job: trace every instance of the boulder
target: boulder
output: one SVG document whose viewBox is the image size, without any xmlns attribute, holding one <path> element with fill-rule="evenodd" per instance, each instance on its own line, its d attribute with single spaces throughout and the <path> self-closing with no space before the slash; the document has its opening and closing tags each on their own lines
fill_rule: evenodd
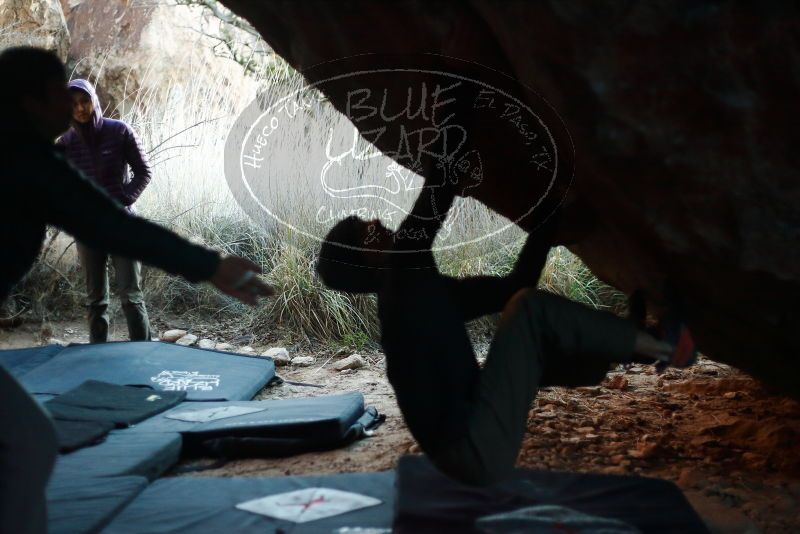
<svg viewBox="0 0 800 534">
<path fill-rule="evenodd" d="M 229 352 L 235 350 L 235 348 L 232 344 L 223 342 L 224 343 L 218 343 L 215 348 L 215 350 L 224 351 Z"/>
<path fill-rule="evenodd" d="M 133 100 L 145 92 L 149 101 L 154 102 L 167 91 L 188 83 L 212 83 L 199 81 L 205 72 L 224 85 L 228 91 L 247 81 L 240 65 L 226 58 L 218 57 L 213 50 L 213 37 L 203 37 L 204 32 L 213 35 L 217 27 L 205 25 L 205 10 L 159 2 L 145 2 L 132 7 L 130 0 L 61 0 L 67 27 L 74 37 L 68 46 L 70 67 L 74 68 L 73 77 L 88 78 L 94 82 L 107 116 L 118 118 L 131 108 Z"/>
<path fill-rule="evenodd" d="M 0 48 L 24 45 L 41 47 L 55 52 L 62 60 L 66 60 L 70 44 L 70 35 L 62 8 L 58 0 L 3 0 L 0 4 Z"/>
<path fill-rule="evenodd" d="M 188 332 L 186 330 L 178 329 L 172 329 L 164 332 L 160 334 L 159 340 L 166 342 L 176 342 L 180 339 L 187 335 Z"/>
<path fill-rule="evenodd" d="M 654 4 L 622 0 L 600 4 L 573 2 L 454 2 L 427 9 L 425 2 L 380 3 L 365 0 L 343 3 L 224 0 L 226 6 L 249 21 L 277 53 L 313 82 L 382 66 L 381 57 L 406 58 L 421 54 L 458 75 L 472 75 L 478 63 L 521 82 L 516 97 L 561 132 L 554 140 L 561 165 L 564 205 L 560 238 L 603 280 L 629 294 L 641 288 L 655 313 L 675 299 L 683 301 L 683 314 L 703 355 L 739 368 L 791 394 L 800 395 L 796 382 L 800 371 L 794 335 L 800 325 L 796 308 L 800 298 L 800 154 L 793 146 L 795 119 L 799 115 L 800 55 L 786 53 L 800 28 L 800 4 L 766 5 L 674 0 Z M 509 137 L 467 121 L 465 129 L 490 173 L 467 194 L 532 232 L 541 217 L 520 218 L 543 192 L 517 164 L 528 149 L 511 146 Z M 354 89 L 380 94 L 402 90 L 420 76 L 408 68 L 405 77 L 359 79 L 358 88 L 340 77 L 323 89 L 331 104 L 345 113 Z M 397 151 L 397 138 L 382 134 L 376 148 Z M 362 132 L 378 130 L 380 113 L 358 124 Z"/>
</svg>

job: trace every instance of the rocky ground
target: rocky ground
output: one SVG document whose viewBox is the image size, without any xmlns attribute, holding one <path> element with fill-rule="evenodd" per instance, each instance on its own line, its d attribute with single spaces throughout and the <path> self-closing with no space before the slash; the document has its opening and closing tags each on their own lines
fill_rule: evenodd
<svg viewBox="0 0 800 534">
<path fill-rule="evenodd" d="M 529 428 L 518 462 L 524 467 L 652 476 L 675 481 L 715 532 L 800 532 L 800 403 L 772 395 L 755 381 L 729 367 L 702 359 L 698 365 L 686 371 L 671 370 L 658 376 L 651 367 L 637 365 L 613 371 L 601 386 L 573 389 L 554 388 L 542 391 L 529 413 Z M 194 476 L 261 476 L 368 471 L 391 469 L 401 455 L 419 450 L 403 424 L 391 390 L 384 376 L 382 354 L 372 351 L 360 351 L 362 367 L 340 371 L 334 367 L 352 351 L 307 352 L 281 343 L 281 339 L 263 340 L 241 335 L 226 339 L 216 328 L 192 325 L 191 333 L 214 343 L 228 343 L 228 350 L 259 354 L 283 344 L 290 359 L 302 357 L 277 369 L 285 380 L 316 384 L 322 387 L 283 385 L 270 387 L 259 393 L 259 398 L 268 399 L 327 394 L 355 390 L 363 392 L 368 403 L 377 407 L 388 419 L 373 437 L 339 450 L 271 460 L 259 459 L 232 461 L 221 468 L 202 471 Z M 67 342 L 87 341 L 86 329 L 81 322 L 59 322 L 45 326 L 27 325 L 11 330 L 0 330 L 0 348 L 28 346 L 56 339 Z M 162 332 L 177 325 L 159 324 Z M 121 340 L 124 332 L 114 330 L 114 337 Z"/>
</svg>

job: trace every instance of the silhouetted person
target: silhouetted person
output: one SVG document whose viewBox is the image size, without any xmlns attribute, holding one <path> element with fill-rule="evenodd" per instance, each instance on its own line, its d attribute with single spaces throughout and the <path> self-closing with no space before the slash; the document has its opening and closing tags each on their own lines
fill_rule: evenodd
<svg viewBox="0 0 800 534">
<path fill-rule="evenodd" d="M 347 292 L 376 292 L 388 377 L 409 430 L 437 467 L 452 477 L 471 484 L 487 484 L 503 479 L 513 470 L 526 428 L 528 410 L 540 386 L 579 386 L 600 383 L 613 362 L 649 361 L 684 365 L 691 362 L 694 347 L 684 347 L 681 351 L 641 330 L 634 323 L 607 312 L 594 310 L 559 296 L 535 289 L 556 231 L 557 219 L 555 215 L 529 236 L 512 273 L 505 277 L 478 277 L 459 280 L 439 275 L 430 247 L 452 200 L 452 192 L 425 188 L 411 211 L 422 218 L 408 217 L 394 233 L 375 221 L 363 221 L 351 216 L 331 229 L 321 249 L 317 271 L 328 286 Z M 463 322 L 502 310 L 502 316 L 483 368 L 479 367 Z M 424 228 L 428 240 L 408 242 L 396 238 L 407 227 Z M 429 205 L 439 205 L 439 214 L 430 213 Z"/>
<path fill-rule="evenodd" d="M 72 109 L 63 65 L 55 54 L 34 48 L 13 48 L 0 54 L 0 101 L 5 106 L 0 118 L 0 246 L 0 302 L 4 301 L 35 260 L 41 247 L 48 224 L 61 228 L 89 246 L 129 258 L 135 258 L 195 282 L 207 280 L 224 292 L 253 305 L 260 296 L 270 295 L 272 290 L 252 274 L 260 269 L 249 260 L 233 257 L 221 258 L 217 252 L 196 245 L 157 225 L 131 215 L 75 170 L 54 147 L 53 140 L 68 128 Z M 0 533 L 46 532 L 45 487 L 56 455 L 57 445 L 52 422 L 37 403 L 6 370 L 0 368 Z"/>
<path fill-rule="evenodd" d="M 133 129 L 124 122 L 103 117 L 102 108 L 94 86 L 86 80 L 78 79 L 69 82 L 68 87 L 72 100 L 72 126 L 57 142 L 57 146 L 63 147 L 68 161 L 121 205 L 133 213 L 133 205 L 151 180 L 151 169 L 146 156 Z M 108 252 L 78 242 L 77 248 L 81 264 L 85 274 L 90 342 L 107 342 L 109 324 L 108 309 L 109 301 Z M 110 255 L 114 267 L 116 286 L 131 340 L 149 340 L 151 336 L 149 320 L 141 285 L 141 265 L 139 261 L 120 255 Z M 119 235 L 118 240 L 126 240 L 129 236 Z M 132 171 L 129 177 L 128 168 Z"/>
</svg>

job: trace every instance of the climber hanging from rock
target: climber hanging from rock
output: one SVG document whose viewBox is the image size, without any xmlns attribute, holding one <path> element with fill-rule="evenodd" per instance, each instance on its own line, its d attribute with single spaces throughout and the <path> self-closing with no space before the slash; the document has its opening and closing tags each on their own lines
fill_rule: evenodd
<svg viewBox="0 0 800 534">
<path fill-rule="evenodd" d="M 558 214 L 553 215 L 528 237 L 511 275 L 503 277 L 488 276 L 456 279 L 439 274 L 430 248 L 455 194 L 451 188 L 424 188 L 412 211 L 397 232 L 409 227 L 426 228 L 427 242 L 397 240 L 378 220 L 364 221 L 352 216 L 333 227 L 321 249 L 317 271 L 328 286 L 347 292 L 376 292 L 388 376 L 408 427 L 422 448 L 442 471 L 457 479 L 474 484 L 485 484 L 502 479 L 513 469 L 526 428 L 528 410 L 540 386 L 582 386 L 600 383 L 613 363 L 650 362 L 681 367 L 691 364 L 697 355 L 687 329 L 679 322 L 667 327 L 668 336 L 659 340 L 634 322 L 535 288 L 557 231 Z M 464 322 L 502 310 L 502 317 L 482 370 L 477 363 Z"/>
</svg>

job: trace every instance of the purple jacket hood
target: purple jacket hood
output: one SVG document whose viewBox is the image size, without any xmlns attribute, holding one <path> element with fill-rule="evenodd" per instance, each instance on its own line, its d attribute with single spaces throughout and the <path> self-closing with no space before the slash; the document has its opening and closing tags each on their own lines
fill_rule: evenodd
<svg viewBox="0 0 800 534">
<path fill-rule="evenodd" d="M 88 94 L 91 98 L 93 109 L 93 113 L 92 124 L 95 130 L 99 128 L 103 121 L 102 108 L 94 86 L 88 80 L 82 79 L 76 79 L 68 82 L 68 89 L 78 89 Z"/>
</svg>

